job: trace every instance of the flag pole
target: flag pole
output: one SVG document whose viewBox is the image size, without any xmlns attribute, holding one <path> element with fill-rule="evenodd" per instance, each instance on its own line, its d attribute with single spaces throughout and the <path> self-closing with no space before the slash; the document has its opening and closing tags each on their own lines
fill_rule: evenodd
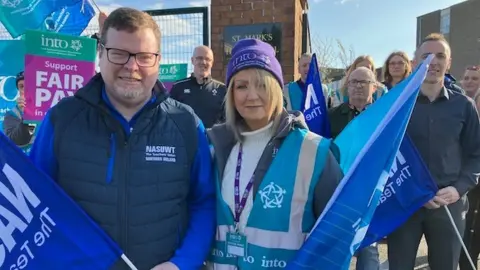
<svg viewBox="0 0 480 270">
<path fill-rule="evenodd" d="M 99 12 L 101 12 L 100 8 L 99 7 L 95 1 L 96 0 L 90 0 L 91 3 L 96 7 Z"/>
<path fill-rule="evenodd" d="M 476 268 L 475 264 L 472 259 L 467 249 L 460 233 L 457 227 L 451 214 L 451 213 L 446 205 L 443 206 L 447 214 L 459 240 L 461 244 L 465 254 L 468 259 L 473 270 L 476 270 Z"/>
<path fill-rule="evenodd" d="M 135 266 L 125 254 L 122 254 L 121 257 L 124 262 L 129 266 L 131 270 L 138 270 Z"/>
</svg>

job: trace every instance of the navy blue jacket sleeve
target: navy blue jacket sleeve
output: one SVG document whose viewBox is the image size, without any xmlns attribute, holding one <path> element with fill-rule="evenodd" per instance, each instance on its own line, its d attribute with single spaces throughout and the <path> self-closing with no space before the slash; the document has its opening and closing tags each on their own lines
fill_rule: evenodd
<svg viewBox="0 0 480 270">
<path fill-rule="evenodd" d="M 187 231 L 181 246 L 176 252 L 174 256 L 171 260 L 178 268 L 187 270 L 194 269 L 200 269 L 210 252 L 214 237 L 216 223 L 215 200 L 215 188 L 212 173 L 212 160 L 208 143 L 205 129 L 201 121 L 197 126 L 198 147 L 191 173 L 191 185 L 189 199 L 189 205 L 190 217 Z"/>
<path fill-rule="evenodd" d="M 56 158 L 54 154 L 54 129 L 51 121 L 49 113 L 48 113 L 38 128 L 39 128 L 30 153 L 30 158 L 34 164 L 48 175 L 55 181 L 57 177 L 57 166 L 58 166 Z"/>
</svg>

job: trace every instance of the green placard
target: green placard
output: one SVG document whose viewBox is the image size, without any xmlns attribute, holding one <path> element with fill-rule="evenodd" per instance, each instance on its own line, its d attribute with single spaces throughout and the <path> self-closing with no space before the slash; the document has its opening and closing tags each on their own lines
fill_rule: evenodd
<svg viewBox="0 0 480 270">
<path fill-rule="evenodd" d="M 184 64 L 161 64 L 159 70 L 160 74 L 159 75 L 159 79 L 163 82 L 175 82 L 175 81 L 183 79 L 187 77 L 187 74 L 188 64 L 182 63 Z"/>
<path fill-rule="evenodd" d="M 72 60 L 76 60 L 94 62 L 96 58 L 96 50 L 97 40 L 86 37 L 81 37 L 59 34 L 58 33 L 27 30 L 25 34 L 26 54 L 48 57 L 62 58 Z"/>
</svg>

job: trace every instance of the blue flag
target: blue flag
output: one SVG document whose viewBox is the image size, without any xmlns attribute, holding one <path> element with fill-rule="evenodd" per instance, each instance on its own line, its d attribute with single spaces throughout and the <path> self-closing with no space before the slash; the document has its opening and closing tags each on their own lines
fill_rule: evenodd
<svg viewBox="0 0 480 270">
<path fill-rule="evenodd" d="M 346 173 L 306 241 L 294 259 L 288 264 L 287 269 L 316 269 L 329 270 L 348 269 L 352 257 L 361 244 L 368 230 L 370 222 L 379 203 L 393 163 L 400 146 L 418 94 L 419 88 L 425 77 L 432 56 L 429 56 L 415 72 L 353 120 L 335 140 L 340 152 L 340 163 L 342 170 Z"/>
<path fill-rule="evenodd" d="M 43 173 L 14 145 L 0 132 L 0 269 L 67 269 L 71 270 L 98 269 L 109 269 L 123 255 L 120 249 L 56 184 Z"/>
<path fill-rule="evenodd" d="M 89 1 L 85 0 L 79 2 L 72 6 L 64 7 L 60 10 L 53 13 L 46 18 L 43 25 L 41 29 L 43 31 L 48 31 L 71 35 L 76 36 L 80 36 L 85 29 L 88 25 L 90 21 L 95 15 L 95 11 Z"/>
<path fill-rule="evenodd" d="M 0 21 L 13 38 L 16 38 L 24 34 L 27 29 L 39 29 L 47 16 L 54 12 L 59 10 L 67 6 L 71 6 L 83 0 L 0 0 Z"/>
<path fill-rule="evenodd" d="M 438 188 L 430 173 L 408 135 L 405 135 L 392 167 L 386 184 L 378 206 L 372 219 L 366 235 L 360 247 L 360 249 L 378 241 L 391 233 L 406 221 L 413 214 L 417 211 L 426 203 L 434 197 L 438 190 Z"/>
<path fill-rule="evenodd" d="M 307 75 L 306 82 L 307 89 L 305 103 L 305 109 L 303 113 L 305 117 L 306 123 L 310 131 L 311 131 L 326 138 L 331 138 L 330 125 L 329 119 L 327 113 L 327 104 L 326 104 L 321 81 L 321 77 L 318 66 L 317 61 L 316 54 L 313 54 L 310 64 L 309 71 Z"/>
</svg>

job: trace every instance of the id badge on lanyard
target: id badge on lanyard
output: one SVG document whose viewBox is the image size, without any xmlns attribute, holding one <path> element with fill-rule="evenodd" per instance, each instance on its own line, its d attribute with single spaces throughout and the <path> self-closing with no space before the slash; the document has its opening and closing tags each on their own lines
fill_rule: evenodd
<svg viewBox="0 0 480 270">
<path fill-rule="evenodd" d="M 234 216 L 235 226 L 236 232 L 227 232 L 226 239 L 226 249 L 227 253 L 235 256 L 242 257 L 246 257 L 248 244 L 247 243 L 247 237 L 238 231 L 238 223 L 239 223 L 241 214 L 245 206 L 249 196 L 249 194 L 253 187 L 254 176 L 251 177 L 246 187 L 242 197 L 240 199 L 240 193 L 239 189 L 240 183 L 240 174 L 241 168 L 243 151 L 242 146 L 240 143 L 237 162 L 234 185 L 235 211 Z"/>
</svg>

